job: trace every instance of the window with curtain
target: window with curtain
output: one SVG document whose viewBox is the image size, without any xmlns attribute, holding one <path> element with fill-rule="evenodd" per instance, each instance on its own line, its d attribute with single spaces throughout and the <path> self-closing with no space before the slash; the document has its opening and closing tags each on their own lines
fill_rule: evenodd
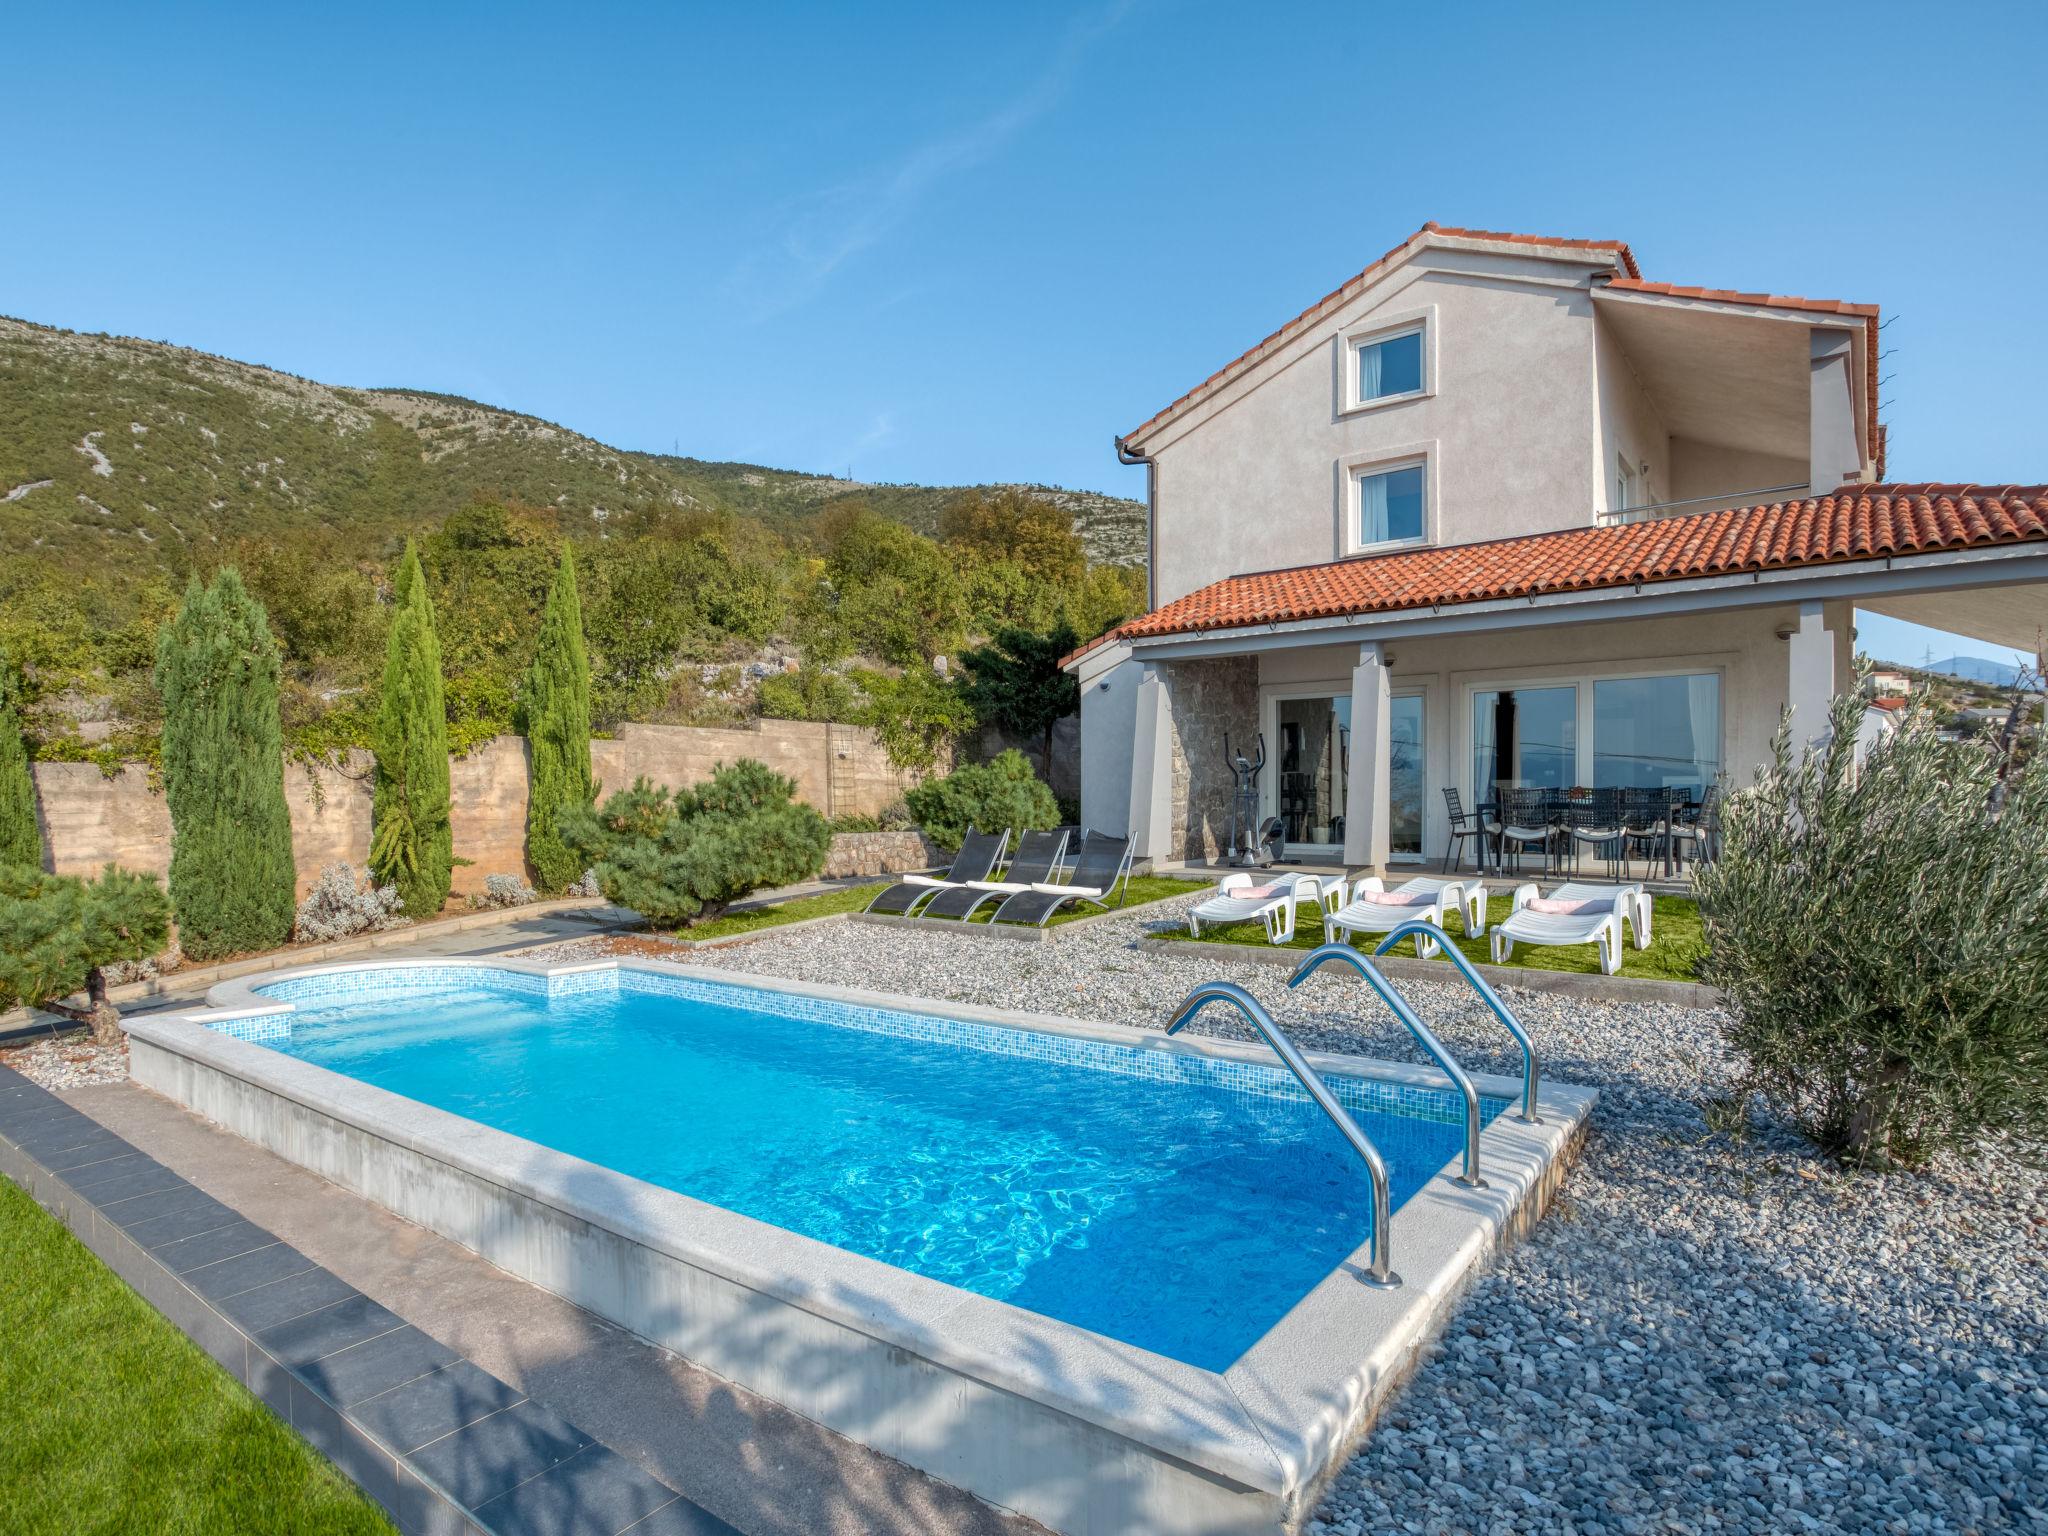
<svg viewBox="0 0 2048 1536">
<path fill-rule="evenodd" d="M 1359 541 L 1362 546 L 1388 542 L 1420 539 L 1424 532 L 1424 466 L 1412 465 L 1396 469 L 1362 474 L 1357 478 L 1360 518 Z"/>
<path fill-rule="evenodd" d="M 1719 773 L 1720 714 L 1719 675 L 1701 674 L 1600 680 L 1593 683 L 1593 770 L 1596 787 L 1684 788 L 1697 798 Z"/>
<path fill-rule="evenodd" d="M 1577 774 L 1577 686 L 1561 686 L 1479 691 L 1472 694 L 1473 793 L 1481 801 L 1492 799 L 1496 787 L 1565 788 L 1575 783 Z"/>
<path fill-rule="evenodd" d="M 1423 386 L 1422 331 L 1416 330 L 1359 344 L 1356 349 L 1358 399 L 1360 403 L 1420 392 Z"/>
</svg>

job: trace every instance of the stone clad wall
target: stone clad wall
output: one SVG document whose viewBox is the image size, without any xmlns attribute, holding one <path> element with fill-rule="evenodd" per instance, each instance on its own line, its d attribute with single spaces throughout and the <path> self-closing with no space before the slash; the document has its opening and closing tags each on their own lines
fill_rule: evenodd
<svg viewBox="0 0 2048 1536">
<path fill-rule="evenodd" d="M 1161 664 L 1172 730 L 1171 851 L 1175 858 L 1195 860 L 1218 858 L 1229 838 L 1233 780 L 1225 758 L 1226 733 L 1233 752 L 1241 747 L 1248 759 L 1256 756 L 1255 737 L 1258 727 L 1258 663 L 1256 657 L 1223 657 Z M 1261 776 L 1261 787 L 1277 769 L 1277 750 L 1268 742 L 1268 762 Z"/>
<path fill-rule="evenodd" d="M 605 791 L 626 787 L 638 776 L 675 789 L 704 781 L 716 764 L 751 756 L 796 781 L 799 797 L 828 815 L 880 815 L 917 781 L 892 767 L 872 732 L 863 727 L 763 720 L 757 729 L 727 730 L 628 724 L 616 738 L 592 741 L 593 770 Z M 91 874 L 109 862 L 163 875 L 169 867 L 172 827 L 164 798 L 145 767 L 129 764 L 109 778 L 92 764 L 38 763 L 33 768 L 46 847 L 57 873 Z M 523 872 L 528 777 L 526 744 L 522 738 L 500 736 L 450 764 L 455 854 L 469 863 L 456 866 L 453 885 L 458 896 L 480 891 L 488 874 Z M 359 751 L 339 765 L 286 764 L 285 790 L 292 821 L 300 893 L 307 891 L 327 862 L 363 863 L 370 845 L 372 792 L 370 755 Z M 881 865 L 881 869 L 926 867 L 921 851 L 917 863 Z"/>
</svg>

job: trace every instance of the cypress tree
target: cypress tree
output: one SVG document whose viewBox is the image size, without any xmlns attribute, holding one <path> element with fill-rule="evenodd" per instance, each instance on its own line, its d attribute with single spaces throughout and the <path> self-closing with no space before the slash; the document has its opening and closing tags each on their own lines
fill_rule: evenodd
<svg viewBox="0 0 2048 1536">
<path fill-rule="evenodd" d="M 419 921 L 437 916 L 450 892 L 453 866 L 448 745 L 440 652 L 431 603 L 415 549 L 409 541 L 394 586 L 394 606 L 375 733 L 374 832 L 369 865 L 380 882 L 397 885 L 407 915 Z"/>
<path fill-rule="evenodd" d="M 234 568 L 223 568 L 206 587 L 193 579 L 177 617 L 160 634 L 154 680 L 165 704 L 161 768 L 174 831 L 169 890 L 184 952 L 196 959 L 274 947 L 289 939 L 295 910 L 295 873 L 290 820 L 285 802 L 279 700 L 280 656 L 261 604 L 248 592 Z"/>
<path fill-rule="evenodd" d="M 12 664 L 4 651 L 0 651 L 0 866 L 41 867 L 43 850 L 36 814 L 36 800 L 19 713 L 19 694 Z"/>
<path fill-rule="evenodd" d="M 536 654 L 525 681 L 523 703 L 530 756 L 527 856 L 540 891 L 559 892 L 580 878 L 583 860 L 565 845 L 557 832 L 557 816 L 564 807 L 591 805 L 596 795 L 590 760 L 590 677 L 573 556 L 565 543 L 558 573 L 545 605 Z"/>
</svg>

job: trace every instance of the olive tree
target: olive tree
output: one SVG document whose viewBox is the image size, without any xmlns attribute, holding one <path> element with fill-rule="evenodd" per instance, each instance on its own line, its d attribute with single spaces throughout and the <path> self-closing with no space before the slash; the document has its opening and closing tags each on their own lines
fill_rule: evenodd
<svg viewBox="0 0 2048 1536">
<path fill-rule="evenodd" d="M 1771 763 L 1723 811 L 1720 858 L 1702 867 L 1695 881 L 1709 950 L 1702 973 L 1727 993 L 1730 1042 L 1747 1057 L 1749 1082 L 1826 1149 L 1864 1165 L 1911 1164 L 1991 1134 L 2037 1145 L 2048 1136 L 2048 757 L 2013 771 L 1981 743 L 1943 740 L 1926 710 L 1909 711 L 1899 729 L 1857 761 L 1856 731 L 1863 705 L 1853 693 L 1835 701 L 1826 740 L 1795 754 L 1781 724 Z"/>
</svg>

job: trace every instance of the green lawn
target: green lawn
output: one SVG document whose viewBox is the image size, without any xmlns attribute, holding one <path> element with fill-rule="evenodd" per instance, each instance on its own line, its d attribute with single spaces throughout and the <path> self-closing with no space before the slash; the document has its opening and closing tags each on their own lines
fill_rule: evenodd
<svg viewBox="0 0 2048 1536">
<path fill-rule="evenodd" d="M 886 882 L 836 889 L 816 895 L 733 913 L 679 933 L 678 937 L 693 940 L 728 938 L 805 919 L 862 910 Z M 1127 909 L 1209 888 L 1206 882 L 1147 876 L 1130 879 L 1123 906 Z M 1052 919 L 1049 926 L 1058 926 L 1090 916 L 1101 916 L 1101 909 L 1081 903 L 1071 903 Z M 995 904 L 988 904 L 971 921 L 979 923 L 990 921 Z M 1112 898 L 1111 911 L 1118 910 Z"/>
<path fill-rule="evenodd" d="M 177 1533 L 205 1536 L 325 1533 L 394 1536 L 394 1529 L 374 1504 L 118 1278 L 17 1186 L 0 1178 L 0 1404 L 0 1523 L 12 1536 Z"/>
<path fill-rule="evenodd" d="M 1692 981 L 1705 946 L 1697 905 L 1687 898 L 1653 895 L 1652 944 L 1648 950 L 1636 950 L 1632 935 L 1626 937 L 1620 976 Z M 1508 966 L 1581 973 L 1598 973 L 1598 953 L 1595 945 L 1533 947 L 1517 943 Z M 1188 935 L 1184 927 L 1164 936 L 1194 943 L 1231 943 L 1268 945 L 1263 926 L 1257 922 L 1205 930 L 1198 940 Z M 1461 919 L 1453 917 L 1449 927 L 1454 942 L 1469 959 L 1479 963 L 1492 964 L 1488 938 L 1464 938 Z M 1322 928 L 1311 913 L 1303 912 L 1289 947 L 1305 951 L 1322 942 Z M 1488 925 L 1504 920 L 1512 908 L 1511 892 L 1489 898 Z M 1412 942 L 1404 940 L 1397 952 L 1411 959 L 1415 953 Z M 1360 935 L 1358 942 L 1365 947 L 1372 936 Z"/>
<path fill-rule="evenodd" d="M 877 883 L 832 889 L 818 894 L 728 913 L 710 921 L 678 932 L 677 937 L 692 940 L 728 938 L 807 919 L 861 910 L 884 885 Z"/>
</svg>

